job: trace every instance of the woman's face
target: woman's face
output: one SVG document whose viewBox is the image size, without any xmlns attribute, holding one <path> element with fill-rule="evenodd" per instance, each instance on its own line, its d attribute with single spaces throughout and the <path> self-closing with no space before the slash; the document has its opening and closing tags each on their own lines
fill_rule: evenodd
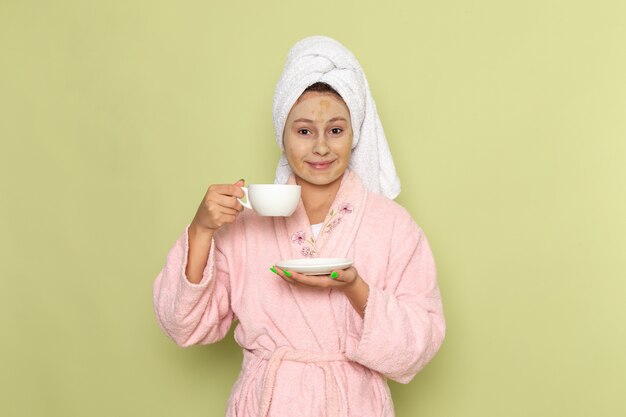
<svg viewBox="0 0 626 417">
<path fill-rule="evenodd" d="M 316 185 L 328 185 L 340 179 L 348 166 L 351 154 L 352 140 L 352 129 L 349 110 L 341 98 L 331 93 L 307 92 L 301 96 L 292 108 L 287 118 L 284 133 L 284 146 L 287 159 L 299 183 L 304 182 Z"/>
</svg>

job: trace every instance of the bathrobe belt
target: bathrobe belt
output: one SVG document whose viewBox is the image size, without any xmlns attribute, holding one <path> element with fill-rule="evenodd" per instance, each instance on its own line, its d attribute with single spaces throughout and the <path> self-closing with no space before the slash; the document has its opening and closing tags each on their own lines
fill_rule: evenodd
<svg viewBox="0 0 626 417">
<path fill-rule="evenodd" d="M 249 352 L 260 358 L 268 361 L 264 376 L 260 401 L 259 417 L 267 417 L 269 412 L 274 389 L 276 376 L 279 367 L 283 360 L 314 364 L 323 369 L 325 380 L 325 386 L 327 417 L 340 417 L 342 408 L 339 400 L 340 392 L 340 384 L 342 380 L 341 376 L 335 372 L 330 362 L 343 361 L 350 361 L 344 354 L 338 352 L 336 353 L 318 352 L 302 350 L 295 350 L 287 346 L 277 348 L 274 352 L 257 350 Z M 347 416 L 347 403 L 344 408 Z"/>
</svg>

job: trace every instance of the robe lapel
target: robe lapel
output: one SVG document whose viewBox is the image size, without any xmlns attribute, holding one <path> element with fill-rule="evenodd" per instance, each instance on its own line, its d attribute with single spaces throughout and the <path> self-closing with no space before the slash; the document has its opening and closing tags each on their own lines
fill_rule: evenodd
<svg viewBox="0 0 626 417">
<path fill-rule="evenodd" d="M 353 243 L 363 217 L 365 205 L 367 197 L 367 191 L 362 184 L 358 177 L 352 171 L 348 171 L 344 180 L 327 215 L 317 240 L 316 244 L 318 251 L 318 256 L 328 258 L 343 258 L 347 257 L 348 252 Z"/>
<path fill-rule="evenodd" d="M 319 257 L 346 257 L 355 238 L 364 213 L 367 192 L 356 175 L 351 171 L 346 171 L 342 183 L 317 239 L 312 238 L 309 220 L 301 199 L 295 213 L 289 217 L 274 217 L 274 225 L 279 248 L 282 259 L 293 259 Z M 337 327 L 332 320 L 332 309 L 330 291 L 303 287 L 291 286 L 291 292 L 321 351 L 335 351 L 341 347 Z M 295 185 L 293 175 L 288 182 Z"/>
</svg>

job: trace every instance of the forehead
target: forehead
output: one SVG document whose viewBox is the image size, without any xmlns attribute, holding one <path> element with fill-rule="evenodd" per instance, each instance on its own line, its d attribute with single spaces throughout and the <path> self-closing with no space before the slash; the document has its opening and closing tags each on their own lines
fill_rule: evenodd
<svg viewBox="0 0 626 417">
<path fill-rule="evenodd" d="M 322 109 L 327 111 L 346 112 L 349 116 L 349 109 L 343 99 L 335 94 L 328 92 L 317 92 L 313 91 L 311 92 L 306 92 L 299 97 L 294 104 L 290 112 L 291 113 L 312 110 L 311 107 L 315 107 L 317 109 Z"/>
</svg>

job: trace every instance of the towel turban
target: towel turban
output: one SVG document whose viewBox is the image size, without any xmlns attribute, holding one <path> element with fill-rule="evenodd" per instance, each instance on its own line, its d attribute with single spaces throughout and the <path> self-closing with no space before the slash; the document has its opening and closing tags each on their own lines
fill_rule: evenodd
<svg viewBox="0 0 626 417">
<path fill-rule="evenodd" d="M 355 172 L 369 191 L 394 199 L 400 192 L 400 184 L 385 135 L 364 72 L 354 55 L 345 47 L 336 40 L 323 36 L 312 36 L 304 39 L 296 43 L 289 52 L 285 66 L 275 91 L 273 103 L 273 115 L 276 140 L 283 153 L 276 170 L 275 183 L 286 183 L 292 172 L 284 153 L 283 134 L 288 114 L 297 100 L 307 87 L 317 82 L 327 83 L 341 95 L 350 112 L 353 135 L 352 152 L 349 168 Z"/>
</svg>

